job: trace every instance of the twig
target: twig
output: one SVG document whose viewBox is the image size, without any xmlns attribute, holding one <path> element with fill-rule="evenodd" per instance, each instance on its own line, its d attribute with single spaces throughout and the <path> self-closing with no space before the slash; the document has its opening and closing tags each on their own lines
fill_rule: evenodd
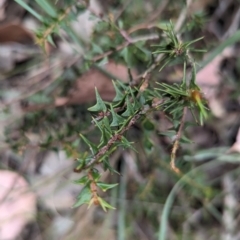
<svg viewBox="0 0 240 240">
<path fill-rule="evenodd" d="M 90 188 L 92 195 L 92 197 L 91 198 L 94 204 L 95 205 L 99 205 L 98 195 L 97 190 L 97 186 L 93 176 L 92 170 L 89 170 L 88 174 L 88 178 L 90 181 Z"/>
<path fill-rule="evenodd" d="M 77 172 L 81 172 L 82 170 L 87 169 L 98 163 L 101 158 L 105 154 L 109 151 L 110 152 L 113 145 L 115 143 L 120 140 L 124 133 L 128 131 L 129 130 L 131 126 L 133 126 L 142 115 L 146 115 L 149 112 L 153 111 L 153 110 L 158 108 L 159 105 L 155 105 L 150 108 L 144 108 L 135 114 L 129 121 L 129 123 L 118 132 L 116 133 L 109 139 L 107 144 L 98 150 L 98 152 L 90 159 L 88 163 L 79 169 L 77 169 Z"/>
<path fill-rule="evenodd" d="M 80 169 L 78 169 L 78 173 L 79 172 L 84 169 L 88 169 L 89 168 L 98 162 L 102 156 L 104 156 L 105 153 L 110 150 L 114 143 L 120 140 L 121 140 L 121 136 L 127 131 L 129 130 L 131 126 L 135 124 L 138 119 L 140 118 L 141 114 L 139 113 L 132 117 L 132 118 L 129 122 L 127 126 L 126 126 L 118 133 L 117 133 L 111 137 L 106 145 L 99 149 L 97 154 L 95 154 L 89 162 L 84 166 Z"/>
<path fill-rule="evenodd" d="M 182 133 L 185 121 L 185 119 L 187 111 L 187 107 L 184 107 L 183 113 L 180 124 L 178 131 L 176 135 L 175 142 L 174 140 L 173 147 L 171 153 L 171 160 L 170 165 L 173 171 L 174 170 L 176 173 L 180 173 L 180 170 L 176 167 L 175 163 L 176 157 L 176 153 L 178 149 L 179 145 L 179 143 Z"/>
<path fill-rule="evenodd" d="M 132 43 L 133 41 L 133 40 L 128 34 L 125 30 L 119 29 L 119 32 L 128 43 Z"/>
<path fill-rule="evenodd" d="M 156 34 L 153 34 L 149 35 L 145 35 L 137 37 L 131 39 L 131 43 L 127 41 L 122 44 L 117 46 L 115 50 L 111 50 L 99 55 L 95 56 L 91 61 L 95 62 L 104 58 L 110 55 L 116 51 L 119 51 L 125 47 L 126 47 L 131 44 L 133 44 L 142 41 L 146 41 L 154 39 L 158 39 L 160 37 Z M 41 84 L 41 86 L 39 86 L 32 90 L 29 89 L 25 92 L 24 92 L 18 97 L 14 99 L 9 102 L 2 104 L 0 104 L 0 110 L 1 110 L 30 96 L 44 89 L 50 85 L 53 82 L 62 74 L 60 73 L 56 73 L 58 74 L 54 77 L 50 77 L 52 78 L 47 82 L 45 84 Z M 32 79 L 31 82 L 36 80 L 33 79 L 36 79 L 38 80 L 35 82 L 38 82 L 45 78 L 49 76 L 50 72 L 50 68 L 54 69 L 64 63 L 60 62 L 54 63 L 51 67 L 47 66 L 45 66 L 45 68 L 35 75 L 29 78 L 29 80 Z M 65 61 L 69 67 L 71 66 L 84 57 L 82 56 L 78 56 L 69 62 L 69 60 Z M 43 106 L 39 106 L 35 109 L 34 105 L 30 107 L 29 110 L 30 111 L 36 110 L 40 110 L 46 106 L 47 105 L 41 105 Z M 53 107 L 56 105 L 48 105 L 48 107 Z"/>
</svg>

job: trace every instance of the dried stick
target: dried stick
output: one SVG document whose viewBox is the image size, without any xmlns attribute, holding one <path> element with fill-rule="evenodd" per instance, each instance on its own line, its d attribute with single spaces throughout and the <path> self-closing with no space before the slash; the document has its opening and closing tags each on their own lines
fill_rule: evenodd
<svg viewBox="0 0 240 240">
<path fill-rule="evenodd" d="M 171 160 L 170 165 L 173 171 L 177 172 L 175 173 L 180 173 L 180 171 L 176 166 L 175 162 L 176 158 L 176 153 L 178 149 L 179 145 L 179 143 L 182 133 L 185 121 L 185 119 L 187 111 L 187 107 L 184 107 L 183 113 L 180 124 L 178 131 L 176 135 L 175 142 L 174 140 L 173 147 L 171 153 Z"/>
</svg>

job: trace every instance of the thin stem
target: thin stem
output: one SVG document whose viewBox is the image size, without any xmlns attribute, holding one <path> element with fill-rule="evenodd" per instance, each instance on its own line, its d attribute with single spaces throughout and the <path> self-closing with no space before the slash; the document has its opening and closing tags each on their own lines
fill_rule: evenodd
<svg viewBox="0 0 240 240">
<path fill-rule="evenodd" d="M 174 200 L 177 194 L 183 187 L 186 183 L 191 184 L 192 184 L 192 176 L 199 170 L 204 166 L 210 166 L 214 167 L 215 161 L 210 161 L 191 170 L 186 174 L 182 176 L 180 180 L 176 183 L 169 194 L 165 203 L 164 206 L 163 210 L 161 211 L 159 231 L 158 238 L 158 240 L 165 240 L 167 236 L 167 226 L 168 220 L 170 213 L 171 208 L 174 202 Z M 205 193 L 209 192 L 209 188 L 204 186 L 200 186 L 203 192 L 204 193 Z M 180 174 L 182 173 L 177 173 Z"/>
<path fill-rule="evenodd" d="M 99 205 L 98 196 L 97 190 L 97 186 L 93 176 L 92 174 L 92 170 L 89 170 L 88 175 L 88 177 L 91 183 L 90 184 L 90 189 L 92 194 L 92 198 L 95 205 Z"/>
<path fill-rule="evenodd" d="M 138 119 L 139 119 L 141 115 L 142 114 L 138 113 L 136 115 L 132 117 L 127 126 L 123 127 L 120 132 L 119 132 L 115 134 L 111 137 L 106 145 L 99 149 L 98 153 L 93 156 L 91 160 L 83 167 L 81 169 L 77 169 L 80 171 L 84 169 L 87 169 L 99 162 L 99 161 L 101 158 L 103 156 L 108 152 L 117 141 L 121 140 L 121 136 L 128 130 L 129 130 L 131 126 L 135 124 Z"/>
<path fill-rule="evenodd" d="M 173 171 L 177 172 L 175 173 L 180 173 L 180 171 L 176 166 L 176 153 L 178 149 L 179 145 L 179 143 L 182 133 L 185 121 L 185 119 L 187 111 L 187 107 L 184 107 L 183 114 L 182 116 L 180 125 L 177 133 L 176 138 L 174 142 L 173 147 L 171 153 L 171 160 L 170 165 Z"/>
</svg>

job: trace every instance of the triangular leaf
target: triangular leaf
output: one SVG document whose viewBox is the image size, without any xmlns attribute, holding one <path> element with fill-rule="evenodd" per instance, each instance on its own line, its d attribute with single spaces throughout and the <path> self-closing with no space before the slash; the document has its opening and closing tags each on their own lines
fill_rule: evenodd
<svg viewBox="0 0 240 240">
<path fill-rule="evenodd" d="M 77 160 L 77 166 L 75 168 L 76 170 L 80 170 L 81 169 L 85 166 L 86 162 L 86 158 L 79 158 L 75 159 Z"/>
<path fill-rule="evenodd" d="M 53 40 L 52 35 L 48 35 L 47 37 L 47 41 L 53 46 L 56 47 L 56 46 Z"/>
<path fill-rule="evenodd" d="M 92 174 L 94 181 L 98 181 L 100 179 L 101 175 L 97 169 L 93 168 L 92 170 Z"/>
<path fill-rule="evenodd" d="M 130 51 L 129 52 L 129 47 L 125 47 L 121 52 L 121 54 L 128 67 L 132 66 L 132 55 Z"/>
<path fill-rule="evenodd" d="M 132 104 L 134 111 L 139 110 L 142 106 L 136 98 L 137 92 L 138 94 L 138 89 L 136 89 L 135 87 L 134 92 L 132 88 L 130 88 L 130 92 L 132 97 L 133 104 Z"/>
<path fill-rule="evenodd" d="M 134 142 L 129 142 L 126 138 L 122 136 L 121 139 L 121 145 L 125 148 L 129 148 L 135 151 L 136 153 L 137 151 L 133 146 Z"/>
<path fill-rule="evenodd" d="M 91 196 L 92 194 L 90 189 L 87 185 L 86 187 L 84 187 L 80 193 L 77 198 L 78 199 L 76 203 L 74 204 L 72 208 L 75 208 L 81 206 L 82 204 L 86 204 L 89 203 L 90 199 L 91 201 Z"/>
<path fill-rule="evenodd" d="M 131 102 L 130 101 L 128 96 L 126 101 L 127 103 L 127 108 L 123 114 L 122 115 L 122 116 L 127 117 L 132 116 L 134 113 L 133 107 Z"/>
<path fill-rule="evenodd" d="M 97 119 L 93 119 L 94 122 L 101 132 L 101 136 L 100 143 L 98 146 L 98 148 L 106 144 L 111 136 L 112 135 L 111 132 L 111 128 L 109 124 L 108 118 L 106 117 L 105 117 L 100 121 L 95 120 Z"/>
<path fill-rule="evenodd" d="M 116 127 L 122 125 L 125 119 L 116 113 L 113 108 L 111 104 L 112 121 L 112 122 L 110 126 L 112 127 Z"/>
<path fill-rule="evenodd" d="M 107 157 L 105 159 L 104 157 L 103 163 L 103 167 L 105 171 L 108 170 L 112 173 L 116 173 L 119 174 L 119 172 L 118 172 L 110 165 L 109 160 Z"/>
<path fill-rule="evenodd" d="M 119 85 L 122 89 L 126 91 L 129 87 L 130 86 L 125 85 L 122 81 L 118 80 L 116 80 L 117 85 Z"/>
<path fill-rule="evenodd" d="M 107 110 L 107 108 L 104 102 L 98 92 L 96 87 L 95 86 L 96 99 L 97 103 L 93 106 L 87 109 L 90 111 L 97 112 L 106 112 Z"/>
<path fill-rule="evenodd" d="M 162 132 L 161 131 L 160 135 L 166 136 L 170 138 L 171 142 L 172 141 L 176 138 L 176 134 L 177 134 L 175 130 L 168 130 L 170 131 Z"/>
<path fill-rule="evenodd" d="M 110 125 L 108 117 L 105 116 L 101 121 L 100 121 L 103 126 L 104 130 L 105 128 L 106 130 L 109 134 L 110 137 L 112 132 Z"/>
<path fill-rule="evenodd" d="M 80 136 L 83 140 L 89 147 L 92 153 L 93 154 L 97 153 L 98 150 L 96 145 L 91 142 L 85 137 L 81 134 L 80 135 Z"/>
<path fill-rule="evenodd" d="M 107 184 L 102 182 L 98 182 L 96 183 L 98 187 L 99 187 L 103 190 L 102 191 L 106 192 L 108 190 L 117 186 L 118 184 L 119 183 L 113 184 Z"/>
<path fill-rule="evenodd" d="M 92 48 L 92 52 L 96 54 L 102 54 L 103 52 L 102 48 L 98 45 L 92 42 L 91 41 Z"/>
<path fill-rule="evenodd" d="M 101 206 L 106 213 L 108 207 L 110 209 L 116 209 L 104 200 L 102 198 L 98 197 L 98 200 Z"/>
<path fill-rule="evenodd" d="M 193 143 L 193 141 L 186 137 L 187 136 L 182 135 L 180 141 L 182 143 Z"/>
<path fill-rule="evenodd" d="M 115 91 L 116 91 L 116 95 L 114 99 L 113 98 L 113 102 L 115 102 L 122 101 L 125 95 L 124 95 L 122 91 L 117 85 L 115 82 L 116 81 L 112 81 Z"/>
<path fill-rule="evenodd" d="M 88 176 L 84 175 L 86 176 L 84 176 L 79 179 L 74 181 L 74 183 L 79 184 L 87 184 L 89 180 Z"/>
</svg>

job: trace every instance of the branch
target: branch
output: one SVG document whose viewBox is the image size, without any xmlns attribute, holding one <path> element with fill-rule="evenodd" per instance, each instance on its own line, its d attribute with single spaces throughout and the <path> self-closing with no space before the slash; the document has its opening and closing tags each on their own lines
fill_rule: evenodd
<svg viewBox="0 0 240 240">
<path fill-rule="evenodd" d="M 138 113 L 134 116 L 132 118 L 129 122 L 128 125 L 123 128 L 120 132 L 115 134 L 111 137 L 106 145 L 99 149 L 98 153 L 93 156 L 91 160 L 84 166 L 80 169 L 78 169 L 78 173 L 79 172 L 82 170 L 87 169 L 91 167 L 97 163 L 98 163 L 100 159 L 106 152 L 110 150 L 114 143 L 120 140 L 121 140 L 121 136 L 127 131 L 129 130 L 131 126 L 135 124 L 138 119 L 139 119 L 142 114 L 142 112 L 140 113 Z"/>
<path fill-rule="evenodd" d="M 182 116 L 180 125 L 178 131 L 176 135 L 176 138 L 173 144 L 173 147 L 171 153 L 171 160 L 170 165 L 173 171 L 177 172 L 175 173 L 180 173 L 180 170 L 176 167 L 175 163 L 176 157 L 176 153 L 178 149 L 179 145 L 179 143 L 182 133 L 185 121 L 185 119 L 187 111 L 187 107 L 184 107 L 183 114 Z"/>
</svg>

